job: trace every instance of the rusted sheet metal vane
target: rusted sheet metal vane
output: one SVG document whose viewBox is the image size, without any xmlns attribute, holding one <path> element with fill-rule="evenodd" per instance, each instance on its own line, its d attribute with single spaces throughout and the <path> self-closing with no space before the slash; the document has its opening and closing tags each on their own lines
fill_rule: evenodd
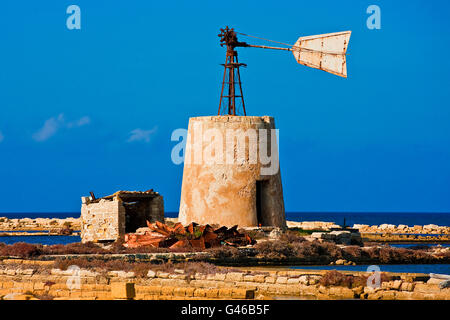
<svg viewBox="0 0 450 320">
<path fill-rule="evenodd" d="M 160 222 L 153 224 L 147 221 L 147 225 L 150 230 L 145 232 L 145 234 L 127 234 L 125 237 L 126 246 L 133 248 L 144 246 L 149 246 L 174 249 L 177 248 L 191 248 L 203 250 L 207 248 L 217 247 L 222 245 L 239 246 L 243 246 L 257 243 L 247 235 L 237 231 L 237 226 L 230 228 L 224 226 L 216 229 L 209 225 L 200 225 L 193 223 L 184 228 L 181 223 L 177 223 L 172 227 Z"/>
</svg>

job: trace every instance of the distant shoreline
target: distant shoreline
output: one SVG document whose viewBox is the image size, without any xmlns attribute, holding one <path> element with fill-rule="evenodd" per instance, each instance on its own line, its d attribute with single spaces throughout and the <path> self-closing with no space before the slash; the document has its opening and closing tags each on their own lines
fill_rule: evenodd
<svg viewBox="0 0 450 320">
<path fill-rule="evenodd" d="M 365 224 L 372 225 L 391 224 L 420 225 L 433 224 L 445 226 L 450 226 L 450 212 L 309 212 L 287 211 L 285 219 L 293 221 L 323 221 L 334 222 L 339 225 L 343 224 L 345 217 L 346 224 L 350 225 L 355 224 Z M 46 218 L 59 219 L 72 217 L 76 218 L 80 217 L 80 212 L 6 212 L 0 214 L 1 217 L 7 217 L 11 219 L 16 218 L 29 218 L 33 219 L 38 218 Z M 178 216 L 178 212 L 168 211 L 164 213 L 166 217 L 173 218 Z"/>
</svg>

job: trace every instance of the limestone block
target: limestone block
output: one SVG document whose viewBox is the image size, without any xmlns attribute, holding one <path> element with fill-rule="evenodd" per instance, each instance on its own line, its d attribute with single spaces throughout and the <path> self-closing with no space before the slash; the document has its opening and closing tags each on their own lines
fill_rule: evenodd
<svg viewBox="0 0 450 320">
<path fill-rule="evenodd" d="M 186 287 L 185 290 L 185 296 L 188 297 L 193 297 L 194 295 L 195 288 Z"/>
<path fill-rule="evenodd" d="M 300 278 L 288 278 L 287 280 L 287 284 L 290 285 L 295 285 L 300 283 Z"/>
<path fill-rule="evenodd" d="M 264 283 L 265 281 L 266 276 L 264 275 L 254 275 L 253 277 L 253 281 L 259 283 Z"/>
<path fill-rule="evenodd" d="M 254 276 L 252 275 L 246 275 L 243 277 L 243 281 L 249 282 L 253 282 L 254 280 Z"/>
<path fill-rule="evenodd" d="M 216 273 L 215 276 L 214 280 L 219 281 L 224 281 L 226 277 L 226 274 L 224 273 Z"/>
<path fill-rule="evenodd" d="M 268 276 L 265 278 L 265 283 L 270 283 L 274 284 L 276 281 L 276 277 Z"/>
<path fill-rule="evenodd" d="M 286 284 L 288 279 L 287 277 L 279 277 L 281 276 L 277 277 L 276 283 L 279 284 Z"/>
<path fill-rule="evenodd" d="M 414 290 L 414 283 L 410 282 L 402 282 L 400 289 L 400 290 L 404 291 L 408 291 L 409 292 Z"/>
<path fill-rule="evenodd" d="M 243 281 L 243 278 L 244 274 L 239 272 L 229 272 L 231 273 L 227 273 L 226 276 L 225 281 Z"/>
<path fill-rule="evenodd" d="M 182 287 L 178 287 L 174 289 L 174 296 L 183 297 L 185 296 L 186 292 L 186 288 Z"/>
<path fill-rule="evenodd" d="M 436 284 L 430 284 L 418 283 L 415 285 L 414 292 L 424 293 L 428 293 L 439 292 L 440 289 L 438 285 Z"/>
<path fill-rule="evenodd" d="M 157 277 L 160 278 L 169 278 L 169 276 L 170 274 L 166 272 L 164 272 L 158 271 L 156 274 Z"/>
<path fill-rule="evenodd" d="M 232 296 L 233 289 L 231 288 L 219 288 L 219 296 L 222 298 L 228 298 Z"/>
<path fill-rule="evenodd" d="M 245 289 L 236 288 L 232 289 L 232 298 L 239 299 L 254 299 L 255 295 L 255 291 L 246 289 Z"/>
<path fill-rule="evenodd" d="M 217 298 L 219 293 L 219 289 L 208 289 L 206 292 L 206 297 L 209 298 Z"/>
<path fill-rule="evenodd" d="M 198 288 L 196 289 L 195 289 L 194 293 L 194 297 L 205 297 L 206 295 L 206 291 L 207 291 L 206 289 Z"/>
<path fill-rule="evenodd" d="M 133 299 L 135 296 L 135 290 L 134 283 L 128 282 L 127 283 L 121 282 L 113 282 L 115 283 L 111 283 L 111 295 L 113 299 Z"/>
</svg>

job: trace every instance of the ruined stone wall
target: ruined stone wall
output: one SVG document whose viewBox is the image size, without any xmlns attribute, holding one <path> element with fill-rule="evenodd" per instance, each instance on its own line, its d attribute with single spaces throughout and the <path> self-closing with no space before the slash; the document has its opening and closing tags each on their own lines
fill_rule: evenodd
<svg viewBox="0 0 450 320">
<path fill-rule="evenodd" d="M 135 209 L 130 213 L 127 222 L 127 211 L 124 202 L 117 196 L 112 199 L 101 199 L 97 202 L 91 201 L 89 197 L 82 197 L 81 218 L 81 234 L 82 242 L 114 241 L 123 238 L 126 232 L 135 232 L 137 228 L 146 227 L 146 221 L 154 222 L 157 221 L 164 222 L 164 204 L 162 196 L 156 195 L 155 197 L 143 200 L 137 202 Z"/>
<path fill-rule="evenodd" d="M 81 220 L 82 220 L 81 237 L 83 243 L 88 242 L 105 241 L 110 240 L 114 241 L 121 237 L 125 234 L 125 209 L 119 199 L 107 200 L 102 199 L 97 203 L 91 203 L 87 197 L 82 197 Z"/>
<path fill-rule="evenodd" d="M 164 204 L 163 197 L 161 196 L 156 196 L 150 203 L 150 222 L 161 221 L 159 222 L 164 222 Z"/>
<path fill-rule="evenodd" d="M 264 166 L 260 160 L 259 153 L 249 147 L 250 142 L 259 147 L 261 137 L 258 129 L 266 129 L 268 136 L 267 140 L 269 151 L 271 147 L 271 129 L 275 128 L 273 117 L 215 116 L 190 118 L 188 132 L 179 214 L 179 221 L 184 224 L 195 222 L 202 224 L 216 224 L 228 226 L 239 225 L 240 227 L 255 226 L 259 224 L 282 227 L 286 225 L 280 170 L 270 175 L 263 175 L 261 170 Z M 261 193 L 262 197 L 262 216 L 258 222 L 256 201 L 257 193 L 256 181 L 264 181 L 264 188 Z M 242 130 L 244 140 L 235 139 L 231 140 L 227 139 L 228 130 Z M 245 145 L 245 159 L 239 159 L 237 151 Z M 244 136 L 248 129 L 254 129 L 256 136 Z M 209 136 L 203 137 L 207 131 L 215 136 L 208 140 Z M 228 163 L 227 157 L 235 158 L 234 163 Z M 251 156 L 256 156 L 256 163 L 252 160 Z M 222 135 L 222 139 L 213 134 Z M 220 157 L 225 161 L 220 163 Z M 203 158 L 199 161 L 199 154 Z"/>
<path fill-rule="evenodd" d="M 79 281 L 74 281 L 74 272 L 70 270 L 51 269 L 48 274 L 42 274 L 24 265 L 30 261 L 23 261 L 24 268 L 7 267 L 5 261 L 0 264 L 0 299 L 35 299 L 41 296 L 51 297 L 56 300 L 79 299 L 146 299 L 187 299 L 191 300 L 202 299 L 264 299 L 276 297 L 279 299 L 296 297 L 304 299 L 317 299 L 422 300 L 450 300 L 450 288 L 440 288 L 437 279 L 424 280 L 425 275 L 405 274 L 397 274 L 397 280 L 382 282 L 380 288 L 361 287 L 351 288 L 337 286 L 323 287 L 319 281 L 326 271 L 313 270 L 251 271 L 201 274 L 203 273 L 187 274 L 183 269 L 177 269 L 172 273 L 149 270 L 145 276 L 137 277 L 134 272 L 116 271 L 102 272 L 80 269 L 77 274 Z M 52 265 L 52 261 L 40 261 L 40 263 Z"/>
</svg>

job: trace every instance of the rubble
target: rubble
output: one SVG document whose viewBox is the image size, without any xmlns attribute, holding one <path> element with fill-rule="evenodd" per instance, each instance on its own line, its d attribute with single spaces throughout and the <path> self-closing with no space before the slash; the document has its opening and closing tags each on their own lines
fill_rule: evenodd
<svg viewBox="0 0 450 320">
<path fill-rule="evenodd" d="M 125 235 L 125 247 L 134 248 L 144 246 L 149 246 L 174 249 L 177 248 L 184 248 L 188 247 L 202 250 L 207 248 L 218 247 L 222 245 L 239 246 L 245 246 L 257 243 L 247 235 L 237 231 L 237 225 L 231 228 L 223 226 L 219 228 L 214 228 L 209 225 L 200 225 L 194 222 L 185 227 L 181 223 L 177 223 L 172 227 L 158 221 L 153 224 L 147 221 L 148 229 L 142 228 L 138 229 L 139 233 L 130 233 Z"/>
<path fill-rule="evenodd" d="M 399 224 L 398 226 L 391 224 L 382 224 L 378 226 L 376 225 L 371 226 L 362 224 L 354 224 L 352 228 L 358 229 L 362 233 L 390 233 L 397 234 L 395 233 L 404 234 L 450 234 L 450 227 L 446 226 L 439 226 L 434 224 L 430 224 L 422 226 L 419 225 L 409 226 L 403 224 Z"/>
<path fill-rule="evenodd" d="M 311 238 L 316 239 L 321 239 L 327 241 L 331 241 L 339 244 L 352 245 L 361 245 L 363 244 L 361 236 L 362 235 L 358 232 L 352 232 L 344 230 L 340 230 L 342 231 L 320 232 L 314 232 L 311 234 Z"/>
<path fill-rule="evenodd" d="M 32 219 L 28 218 L 24 218 L 20 219 L 16 218 L 0 217 L 0 231 L 47 231 L 56 232 L 60 229 L 65 228 L 70 228 L 76 231 L 80 230 L 81 220 L 82 219 L 70 217 L 66 218 L 36 218 Z"/>
</svg>

